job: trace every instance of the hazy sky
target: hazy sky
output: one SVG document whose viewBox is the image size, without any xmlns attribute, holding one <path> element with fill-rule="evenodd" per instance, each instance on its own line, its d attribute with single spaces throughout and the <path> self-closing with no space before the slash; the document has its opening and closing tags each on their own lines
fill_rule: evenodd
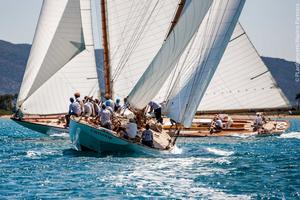
<svg viewBox="0 0 300 200">
<path fill-rule="evenodd" d="M 296 56 L 295 44 L 296 32 L 296 4 L 300 4 L 300 0 L 247 0 L 243 11 L 240 20 L 253 43 L 261 55 L 275 57 L 283 58 L 294 61 Z M 0 39 L 16 43 L 31 43 L 33 39 L 34 33 L 40 10 L 42 4 L 42 0 L 0 0 Z M 92 5 L 97 5 L 94 1 Z"/>
</svg>

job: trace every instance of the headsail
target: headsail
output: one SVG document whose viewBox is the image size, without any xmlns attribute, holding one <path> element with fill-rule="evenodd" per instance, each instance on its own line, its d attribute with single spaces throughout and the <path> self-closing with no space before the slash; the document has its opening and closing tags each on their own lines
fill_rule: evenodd
<svg viewBox="0 0 300 200">
<path fill-rule="evenodd" d="M 18 100 L 18 105 L 22 106 L 22 111 L 27 114 L 55 114 L 67 112 L 68 104 L 68 98 L 72 96 L 74 92 L 79 91 L 84 95 L 98 95 L 99 89 L 94 52 L 94 43 L 92 34 L 91 11 L 91 4 L 90 0 L 63 0 L 57 1 L 49 0 L 45 0 L 42 8 L 32 48 L 24 76 Z"/>
<path fill-rule="evenodd" d="M 172 68 L 176 63 L 185 49 L 191 39 L 197 30 L 211 5 L 212 0 L 207 0 L 203 1 L 193 0 L 187 6 L 175 27 L 147 69 L 128 96 L 129 103 L 134 107 L 138 109 L 141 109 L 147 105 L 149 101 L 153 99 L 158 92 L 161 87 L 169 76 L 173 68 Z"/>
<path fill-rule="evenodd" d="M 291 106 L 288 101 L 276 83 L 268 69 L 261 59 L 255 48 L 252 44 L 247 35 L 240 24 L 237 25 L 226 50 L 213 78 L 198 108 L 198 111 L 211 111 L 246 110 L 269 109 L 287 108 Z"/>
<path fill-rule="evenodd" d="M 167 103 L 167 109 L 169 112 L 169 117 L 182 124 L 187 127 L 190 126 L 194 117 L 195 113 L 202 98 L 222 57 L 236 25 L 245 2 L 245 0 L 226 0 L 222 1 L 215 1 L 199 29 L 197 34 L 193 40 L 192 40 L 188 49 L 193 49 L 192 54 L 188 52 L 183 56 L 179 62 L 179 65 L 182 65 L 177 79 L 174 84 Z"/>
<path fill-rule="evenodd" d="M 166 37 L 167 33 L 175 11 L 178 4 L 178 0 L 114 0 L 112 1 L 106 1 L 107 27 L 109 44 L 109 48 L 111 72 L 111 78 L 113 90 L 113 95 L 119 97 L 123 98 L 127 96 L 138 80 L 149 65 L 151 61 L 158 51 Z"/>
</svg>

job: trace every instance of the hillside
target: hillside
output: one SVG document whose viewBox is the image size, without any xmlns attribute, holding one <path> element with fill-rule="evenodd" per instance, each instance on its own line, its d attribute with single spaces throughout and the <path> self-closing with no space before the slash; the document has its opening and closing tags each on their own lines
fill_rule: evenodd
<svg viewBox="0 0 300 200">
<path fill-rule="evenodd" d="M 4 94 L 7 93 L 11 94 L 16 93 L 19 91 L 20 84 L 22 80 L 23 75 L 29 54 L 31 46 L 27 44 L 14 44 L 0 40 L 0 94 Z"/>
<path fill-rule="evenodd" d="M 18 93 L 27 61 L 29 54 L 31 45 L 27 44 L 14 44 L 4 41 L 0 40 L 0 94 L 13 94 Z M 277 82 L 279 86 L 283 91 L 286 96 L 294 106 L 296 104 L 295 97 L 297 93 L 300 93 L 300 83 L 295 82 L 295 63 L 283 59 L 266 57 L 262 57 L 263 61 L 264 61 Z M 101 68 L 103 61 L 103 50 L 96 50 L 97 70 L 100 77 L 104 76 Z M 103 78 L 100 78 L 102 81 L 100 82 L 102 89 L 104 85 Z"/>
</svg>

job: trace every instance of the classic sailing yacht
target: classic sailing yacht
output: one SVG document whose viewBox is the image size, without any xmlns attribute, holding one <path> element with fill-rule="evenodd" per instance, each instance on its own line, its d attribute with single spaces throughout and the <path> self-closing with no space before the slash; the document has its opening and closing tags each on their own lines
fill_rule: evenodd
<svg viewBox="0 0 300 200">
<path fill-rule="evenodd" d="M 80 92 L 82 96 L 91 96 L 98 97 L 100 94 L 94 51 L 94 41 L 92 32 L 91 13 L 91 4 L 90 0 L 62 0 L 58 1 L 50 0 L 44 0 L 29 58 L 18 97 L 17 104 L 20 110 L 25 116 L 21 119 L 13 119 L 18 123 L 31 129 L 45 133 L 50 130 L 59 131 L 66 131 L 63 126 L 65 124 L 58 119 L 68 112 L 69 103 L 68 99 L 73 96 L 75 92 Z"/>
<path fill-rule="evenodd" d="M 192 73 L 188 74 L 178 75 L 186 80 L 182 88 L 178 89 L 167 99 L 168 107 L 173 107 L 168 115 L 178 123 L 187 127 L 191 125 L 201 99 L 222 57 L 236 25 L 245 2 L 244 0 L 211 1 L 180 1 L 179 6 L 173 10 L 174 15 L 164 22 L 166 27 L 171 21 L 175 23 L 161 34 L 162 27 L 150 29 L 150 37 L 146 38 L 148 25 L 157 25 L 153 19 L 159 16 L 163 19 L 170 14 L 170 10 L 163 11 L 163 4 L 170 6 L 172 1 L 109 1 L 101 0 L 105 67 L 105 72 L 106 93 L 123 97 L 127 95 L 131 110 L 137 115 L 141 114 L 149 102 L 159 93 L 160 89 L 181 59 L 184 52 L 193 41 L 196 33 L 201 33 L 202 41 L 198 47 L 203 50 L 197 61 L 198 65 L 192 69 Z M 72 141 L 78 148 L 83 147 L 98 151 L 122 151 L 127 150 L 131 151 L 145 150 L 146 147 L 137 142 L 124 139 L 116 132 L 92 125 L 80 120 L 71 120 L 70 129 L 70 136 Z M 174 144 L 163 130 L 155 139 L 157 145 L 150 150 L 170 151 Z M 184 98 L 184 110 L 179 104 L 175 105 L 176 98 L 183 92 L 191 98 Z M 155 38 L 155 31 L 159 32 L 160 38 Z M 176 80 L 172 85 L 178 85 Z M 190 85 L 196 88 L 189 89 Z M 132 29 L 127 29 L 128 24 Z M 151 52 L 154 48 L 157 52 Z M 146 50 L 150 50 L 149 55 Z M 142 51 L 146 51 L 145 56 Z M 123 124 L 120 119 L 119 124 Z M 140 124 L 142 129 L 144 124 Z M 175 5 L 179 2 L 173 2 Z"/>
<path fill-rule="evenodd" d="M 162 67 L 169 70 L 180 56 L 199 27 L 210 7 L 212 3 L 212 0 L 195 1 L 191 1 L 187 4 L 178 4 L 178 1 L 150 1 L 146 0 L 142 1 L 105 1 L 101 1 L 104 51 L 106 92 L 110 95 L 120 95 L 118 85 L 123 82 L 122 89 L 129 91 L 133 88 L 140 75 L 136 76 L 134 68 L 138 69 L 140 65 L 142 69 L 157 67 L 160 61 L 165 63 L 160 63 Z M 148 149 L 152 151 L 169 151 L 173 148 L 175 141 L 171 139 L 167 133 L 163 132 L 154 134 L 154 148 L 147 147 L 138 142 L 127 140 L 119 136 L 118 132 L 96 127 L 81 121 L 71 120 L 70 127 L 70 139 L 78 146 L 82 146 L 97 151 L 117 151 L 122 150 L 135 151 Z M 129 95 L 130 107 L 136 114 L 146 106 L 150 101 L 143 101 L 144 106 L 138 107 L 130 102 L 133 98 Z M 170 26 L 176 15 L 179 20 L 175 26 Z M 138 124 L 142 131 L 144 124 Z M 113 12 L 113 9 L 120 10 L 120 12 Z M 114 69 L 112 74 L 109 73 L 111 68 Z M 128 30 L 127 24 L 133 28 Z M 111 27 L 107 25 L 110 24 L 117 24 Z M 117 52 L 123 51 L 122 56 Z M 117 23 L 124 23 L 123 27 Z M 148 62 L 141 65 L 139 62 Z M 127 34 L 129 38 L 122 37 Z M 114 48 L 109 52 L 110 46 Z M 107 45 L 110 40 L 112 45 Z M 130 67 L 125 66 L 130 62 Z M 128 73 L 123 75 L 123 70 Z M 142 74 L 143 70 L 137 73 Z M 118 31 L 113 29 L 118 27 Z M 137 60 L 132 60 L 133 56 Z M 118 122 L 123 125 L 123 121 Z M 163 77 L 160 81 L 164 82 Z M 107 34 L 106 31 L 112 31 Z M 125 93 L 126 97 L 129 92 Z M 134 82 L 133 78 L 137 79 Z"/>
</svg>

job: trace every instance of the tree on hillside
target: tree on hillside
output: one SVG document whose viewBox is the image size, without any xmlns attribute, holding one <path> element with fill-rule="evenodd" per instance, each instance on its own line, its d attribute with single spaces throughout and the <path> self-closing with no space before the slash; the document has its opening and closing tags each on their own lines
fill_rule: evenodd
<svg viewBox="0 0 300 200">
<path fill-rule="evenodd" d="M 295 99 L 297 100 L 297 110 L 299 110 L 300 104 L 300 93 L 297 94 Z"/>
<path fill-rule="evenodd" d="M 5 110 L 10 111 L 12 110 L 14 105 L 13 104 L 14 98 L 15 100 L 15 95 L 7 94 L 3 95 L 0 95 L 0 109 L 1 109 Z"/>
</svg>

